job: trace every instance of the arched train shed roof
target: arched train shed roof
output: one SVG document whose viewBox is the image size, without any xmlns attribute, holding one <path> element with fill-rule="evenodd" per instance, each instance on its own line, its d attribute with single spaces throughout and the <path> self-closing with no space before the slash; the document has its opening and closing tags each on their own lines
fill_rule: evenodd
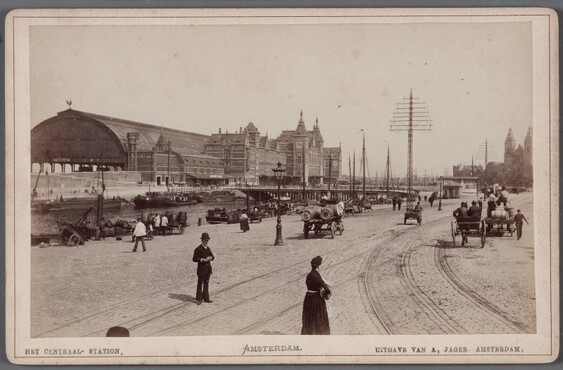
<svg viewBox="0 0 563 370">
<path fill-rule="evenodd" d="M 33 163 L 51 163 L 56 162 L 83 163 L 101 163 L 125 167 L 127 163 L 128 144 L 127 133 L 135 132 L 139 134 L 137 151 L 152 151 L 162 134 L 171 144 L 171 151 L 184 155 L 192 155 L 204 153 L 204 142 L 209 136 L 121 119 L 68 109 L 42 122 L 31 130 L 31 159 Z"/>
</svg>

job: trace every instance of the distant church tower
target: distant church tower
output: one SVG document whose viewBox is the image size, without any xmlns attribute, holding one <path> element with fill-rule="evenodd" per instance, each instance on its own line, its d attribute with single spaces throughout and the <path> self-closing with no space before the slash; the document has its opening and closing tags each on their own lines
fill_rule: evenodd
<svg viewBox="0 0 563 370">
<path fill-rule="evenodd" d="M 524 150 L 527 156 L 529 156 L 531 159 L 533 148 L 533 143 L 532 139 L 533 133 L 531 125 L 528 130 L 527 134 L 524 141 Z"/>
<path fill-rule="evenodd" d="M 507 137 L 505 141 L 504 163 L 505 165 L 509 165 L 511 164 L 514 157 L 515 149 L 515 141 L 513 135 L 512 130 L 510 127 Z"/>
</svg>

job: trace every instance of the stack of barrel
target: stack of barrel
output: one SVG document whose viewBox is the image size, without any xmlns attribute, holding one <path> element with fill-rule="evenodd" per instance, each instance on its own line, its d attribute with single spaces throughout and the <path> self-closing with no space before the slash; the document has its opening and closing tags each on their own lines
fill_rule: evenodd
<svg viewBox="0 0 563 370">
<path fill-rule="evenodd" d="M 505 207 L 501 205 L 502 206 L 498 206 L 495 210 L 493 210 L 491 215 L 493 219 L 505 221 L 514 217 L 516 213 L 513 207 Z"/>
<path fill-rule="evenodd" d="M 101 226 L 103 233 L 104 237 L 114 237 L 112 236 L 120 237 L 125 234 L 130 233 L 133 227 L 128 221 L 120 219 L 114 222 L 110 220 L 106 220 Z"/>
<path fill-rule="evenodd" d="M 344 213 L 344 208 L 342 203 L 331 205 L 326 205 L 325 207 L 315 206 L 309 206 L 305 208 L 302 212 L 302 220 L 306 222 L 317 220 L 328 221 L 334 218 L 341 217 Z"/>
</svg>

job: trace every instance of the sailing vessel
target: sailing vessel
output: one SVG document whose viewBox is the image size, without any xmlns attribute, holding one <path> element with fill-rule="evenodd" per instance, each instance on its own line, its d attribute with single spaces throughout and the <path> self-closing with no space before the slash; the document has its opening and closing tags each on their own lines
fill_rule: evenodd
<svg viewBox="0 0 563 370">
<path fill-rule="evenodd" d="M 164 208 L 181 206 L 185 206 L 197 204 L 197 200 L 188 196 L 176 193 L 166 192 L 148 192 L 144 195 L 138 195 L 132 200 L 137 208 Z"/>
</svg>

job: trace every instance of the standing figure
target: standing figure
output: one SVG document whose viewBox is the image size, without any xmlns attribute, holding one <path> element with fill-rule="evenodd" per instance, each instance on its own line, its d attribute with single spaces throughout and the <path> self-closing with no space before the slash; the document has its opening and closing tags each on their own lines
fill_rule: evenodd
<svg viewBox="0 0 563 370">
<path fill-rule="evenodd" d="M 136 253 L 139 240 L 141 243 L 143 248 L 143 252 L 147 251 L 146 250 L 145 241 L 144 243 L 144 238 L 146 235 L 146 227 L 144 223 L 142 222 L 140 217 L 137 218 L 137 223 L 134 230 L 133 235 L 135 239 L 135 243 L 134 247 L 132 251 Z"/>
<path fill-rule="evenodd" d="M 324 282 L 317 270 L 322 263 L 322 257 L 318 256 L 311 260 L 311 265 L 312 269 L 306 278 L 307 291 L 304 299 L 302 317 L 302 335 L 310 335 L 321 334 L 326 335 L 330 334 L 329 319 L 325 300 L 330 298 L 331 291 L 330 286 Z"/>
<path fill-rule="evenodd" d="M 487 203 L 487 218 L 492 218 L 492 213 L 496 208 L 496 204 L 494 195 L 491 194 Z"/>
<path fill-rule="evenodd" d="M 197 304 L 200 305 L 203 301 L 209 303 L 213 303 L 209 298 L 209 280 L 212 273 L 212 267 L 210 261 L 214 261 L 214 256 L 209 247 L 208 246 L 208 242 L 210 238 L 208 233 L 203 233 L 201 237 L 201 244 L 194 250 L 193 261 L 197 263 L 197 273 L 198 279 L 196 295 Z"/>
<path fill-rule="evenodd" d="M 161 228 L 160 226 L 161 233 L 162 235 L 166 235 L 168 227 L 168 217 L 165 215 L 167 214 L 163 214 L 161 218 Z"/>
<path fill-rule="evenodd" d="M 397 198 L 395 195 L 392 199 L 393 208 L 394 212 L 396 210 Z"/>
<path fill-rule="evenodd" d="M 520 208 L 519 210 L 518 208 L 517 213 L 514 217 L 515 222 L 517 230 L 517 240 L 520 240 L 522 236 L 523 221 L 527 221 L 526 222 L 528 225 L 529 223 L 525 216 L 522 214 Z"/>
<path fill-rule="evenodd" d="M 402 199 L 403 198 L 399 196 L 397 200 L 398 211 L 399 210 L 401 210 Z"/>
<path fill-rule="evenodd" d="M 240 217 L 240 229 L 244 232 L 249 231 L 249 217 L 245 214 L 247 213 L 243 212 Z"/>
<path fill-rule="evenodd" d="M 161 220 L 160 215 L 157 213 L 155 217 L 153 222 L 154 224 L 154 229 L 156 234 L 158 234 L 160 232 Z"/>
<path fill-rule="evenodd" d="M 426 202 L 428 197 L 427 196 L 426 194 L 424 197 L 424 201 Z"/>
<path fill-rule="evenodd" d="M 500 207 L 501 202 L 506 208 L 508 199 L 509 194 L 505 186 L 502 186 L 497 202 L 497 206 L 498 204 Z"/>
</svg>

